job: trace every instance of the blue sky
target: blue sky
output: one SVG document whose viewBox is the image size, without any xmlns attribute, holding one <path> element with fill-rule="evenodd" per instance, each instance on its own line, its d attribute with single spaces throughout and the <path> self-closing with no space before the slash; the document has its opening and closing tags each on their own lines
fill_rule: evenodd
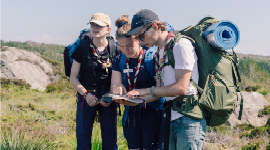
<svg viewBox="0 0 270 150">
<path fill-rule="evenodd" d="M 196 25 L 200 19 L 208 15 L 221 20 L 229 20 L 235 23 L 238 27 L 240 31 L 240 41 L 238 45 L 235 49 L 236 53 L 252 54 L 270 56 L 269 44 L 270 42 L 270 21 L 269 17 L 270 11 L 269 7 L 270 5 L 270 0 L 228 0 L 224 1 L 216 0 L 181 0 L 153 1 L 139 0 L 135 1 L 117 0 L 57 0 L 1 0 L 1 39 L 6 41 L 10 40 L 23 42 L 30 40 L 38 42 L 60 44 L 67 45 L 74 42 L 81 30 L 90 27 L 86 24 L 90 19 L 92 14 L 102 12 L 109 15 L 112 21 L 112 28 L 111 35 L 114 36 L 116 28 L 114 25 L 115 20 L 122 15 L 128 14 L 130 20 L 137 11 L 144 9 L 148 9 L 152 10 L 159 15 L 160 21 L 166 21 L 173 25 L 175 29 L 179 30 L 191 25 Z"/>
</svg>

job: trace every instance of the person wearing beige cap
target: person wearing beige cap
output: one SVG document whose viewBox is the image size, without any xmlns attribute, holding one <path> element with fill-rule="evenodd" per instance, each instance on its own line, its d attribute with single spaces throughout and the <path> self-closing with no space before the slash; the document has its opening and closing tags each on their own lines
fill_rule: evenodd
<svg viewBox="0 0 270 150">
<path fill-rule="evenodd" d="M 92 149 L 91 139 L 94 121 L 97 116 L 99 120 L 101 128 L 102 145 L 102 149 L 111 150 L 116 150 L 117 148 L 117 104 L 110 99 L 105 99 L 101 97 L 110 91 L 112 68 L 112 62 L 115 57 L 116 56 L 121 53 L 113 38 L 109 35 L 111 28 L 111 21 L 108 15 L 101 13 L 95 13 L 87 24 L 90 24 L 91 37 L 83 40 L 71 56 L 73 60 L 70 77 L 70 81 L 72 85 L 78 92 L 78 98 L 76 120 L 77 149 L 83 149 L 81 150 Z"/>
<path fill-rule="evenodd" d="M 92 16 L 91 20 L 86 24 L 91 24 L 91 27 L 93 27 L 94 31 L 91 30 L 91 36 L 93 32 L 93 34 L 96 38 L 100 38 L 102 36 L 100 35 L 105 35 L 103 34 L 102 33 L 106 32 L 105 36 L 106 35 L 109 35 L 111 28 L 111 21 L 108 15 L 107 15 L 103 13 L 97 13 L 93 15 Z M 99 32 L 97 29 L 98 27 L 100 30 Z"/>
</svg>

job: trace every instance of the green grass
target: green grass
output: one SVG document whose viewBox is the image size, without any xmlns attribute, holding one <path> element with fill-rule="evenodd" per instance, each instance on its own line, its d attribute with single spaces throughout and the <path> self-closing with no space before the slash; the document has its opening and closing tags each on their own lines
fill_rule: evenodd
<svg viewBox="0 0 270 150">
<path fill-rule="evenodd" d="M 22 83 L 4 82 L 1 85 L 1 136 L 0 140 L 1 144 L 1 149 L 28 149 L 58 149 L 71 150 L 76 149 L 76 134 L 75 130 L 76 124 L 76 91 L 71 86 L 67 79 L 57 84 L 51 84 L 45 91 L 41 91 L 30 89 L 27 84 Z M 210 149 L 233 149 L 237 147 L 237 149 L 255 149 L 259 146 L 268 149 L 270 139 L 268 135 L 270 132 L 270 125 L 266 125 L 265 127 L 255 127 L 249 124 L 245 125 L 240 125 L 231 130 L 227 125 L 222 125 L 218 127 L 207 128 L 207 135 L 211 132 L 215 132 L 223 135 L 230 136 L 231 140 L 224 144 L 225 138 L 223 142 L 220 140 L 205 144 Z M 100 150 L 102 146 L 102 141 L 100 133 L 100 124 L 96 121 L 93 127 L 92 148 L 96 150 Z M 126 140 L 124 139 L 121 119 L 118 115 L 117 130 L 117 144 L 119 150 L 124 150 L 128 149 Z M 269 106 L 267 106 L 259 113 L 262 115 L 270 115 Z M 241 133 L 237 134 L 230 131 L 238 129 Z M 242 142 L 249 138 L 250 142 Z M 54 87 L 55 90 L 51 90 L 50 87 Z M 124 108 L 121 107 L 122 113 Z"/>
<path fill-rule="evenodd" d="M 57 90 L 52 91 L 44 90 L 46 91 L 41 91 L 30 89 L 24 86 L 12 84 L 2 84 L 1 87 L 1 149 L 7 150 L 14 149 L 32 149 L 76 149 L 76 134 L 75 130 L 76 124 L 76 93 L 70 86 L 68 82 L 59 84 L 61 88 L 55 84 Z M 97 150 L 101 149 L 102 143 L 100 132 L 100 126 L 98 122 L 94 122 L 92 141 L 93 149 Z M 121 124 L 121 117 L 118 117 L 118 123 L 117 127 L 118 133 L 118 145 L 119 149 L 128 149 L 126 141 L 123 135 L 123 132 Z"/>
</svg>

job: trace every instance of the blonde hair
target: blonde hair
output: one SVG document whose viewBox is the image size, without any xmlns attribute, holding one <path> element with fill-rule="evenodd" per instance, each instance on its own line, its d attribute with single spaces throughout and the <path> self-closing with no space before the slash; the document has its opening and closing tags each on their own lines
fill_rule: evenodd
<svg viewBox="0 0 270 150">
<path fill-rule="evenodd" d="M 115 35 L 116 39 L 122 38 L 125 37 L 125 36 L 130 29 L 131 29 L 131 25 L 129 19 L 128 20 L 128 15 L 121 15 L 123 16 L 119 18 L 115 21 L 115 25 L 118 29 L 117 28 L 116 33 Z M 121 23 L 126 23 L 124 24 L 123 25 L 119 27 L 119 25 L 123 24 Z"/>
</svg>

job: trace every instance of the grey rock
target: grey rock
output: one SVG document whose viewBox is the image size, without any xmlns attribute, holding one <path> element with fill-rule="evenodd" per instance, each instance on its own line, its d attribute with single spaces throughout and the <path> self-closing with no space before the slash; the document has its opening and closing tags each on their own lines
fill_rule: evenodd
<svg viewBox="0 0 270 150">
<path fill-rule="evenodd" d="M 52 65 L 48 62 L 43 59 L 38 55 L 34 53 L 23 50 L 17 49 L 14 47 L 10 47 L 4 46 L 2 47 L 1 48 L 1 78 L 10 79 L 20 79 L 25 81 L 30 84 L 33 89 L 45 90 L 48 84 L 51 83 L 48 75 L 52 75 L 53 74 Z"/>
<path fill-rule="evenodd" d="M 5 66 L 5 62 L 1 60 L 1 67 L 0 65 L 1 68 Z"/>
<path fill-rule="evenodd" d="M 231 126 L 235 126 L 239 124 L 252 124 L 252 125 L 257 127 L 266 125 L 267 122 L 269 117 L 267 116 L 258 117 L 258 111 L 264 108 L 264 106 L 270 105 L 268 104 L 270 103 L 266 101 L 263 95 L 257 92 L 246 92 L 242 91 L 243 97 L 243 109 L 242 116 L 241 120 L 238 120 L 239 113 L 240 107 L 240 105 L 241 97 L 239 93 L 238 98 L 238 102 L 237 106 L 235 110 L 231 115 L 226 124 Z"/>
</svg>

